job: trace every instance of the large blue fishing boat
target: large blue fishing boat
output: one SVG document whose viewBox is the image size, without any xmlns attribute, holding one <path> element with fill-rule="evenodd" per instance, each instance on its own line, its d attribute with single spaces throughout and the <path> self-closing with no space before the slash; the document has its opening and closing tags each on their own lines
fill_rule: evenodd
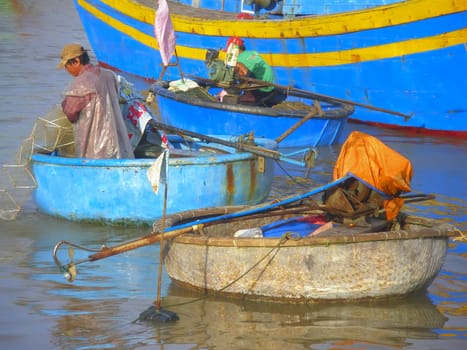
<svg viewBox="0 0 467 350">
<path fill-rule="evenodd" d="M 273 67 L 278 83 L 388 109 L 411 115 L 410 119 L 358 107 L 351 120 L 389 127 L 402 128 L 426 133 L 467 137 L 467 103 L 464 95 L 467 88 L 467 26 L 467 2 L 463 0 L 368 0 L 350 1 L 327 0 L 318 2 L 300 1 L 221 1 L 178 1 L 168 1 L 171 18 L 176 35 L 176 52 L 180 68 L 170 67 L 164 76 L 168 79 L 178 79 L 181 70 L 202 76 L 207 74 L 204 62 L 207 49 L 223 48 L 228 38 L 233 35 L 242 37 L 248 49 L 257 50 Z M 74 0 L 91 45 L 100 64 L 150 79 L 157 79 L 162 69 L 159 47 L 154 34 L 154 26 L 156 1 L 138 0 Z"/>
</svg>

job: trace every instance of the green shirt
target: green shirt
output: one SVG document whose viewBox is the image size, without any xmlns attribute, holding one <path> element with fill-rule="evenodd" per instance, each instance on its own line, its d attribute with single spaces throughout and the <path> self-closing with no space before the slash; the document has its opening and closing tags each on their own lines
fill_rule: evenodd
<svg viewBox="0 0 467 350">
<path fill-rule="evenodd" d="M 250 71 L 253 78 L 265 81 L 272 83 L 274 82 L 274 76 L 272 68 L 269 65 L 259 54 L 259 52 L 246 50 L 240 53 L 238 57 L 237 62 L 241 63 L 246 66 L 249 71 Z M 258 90 L 266 92 L 272 91 L 275 88 L 271 85 Z"/>
</svg>

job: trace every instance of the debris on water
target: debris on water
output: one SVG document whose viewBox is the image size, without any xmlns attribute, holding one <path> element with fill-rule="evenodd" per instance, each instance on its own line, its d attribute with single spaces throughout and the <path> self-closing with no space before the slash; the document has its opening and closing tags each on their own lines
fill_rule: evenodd
<svg viewBox="0 0 467 350">
<path fill-rule="evenodd" d="M 164 323 L 177 321 L 179 318 L 177 314 L 171 311 L 162 309 L 158 309 L 154 306 L 152 305 L 140 314 L 138 320 L 141 321 L 147 321 Z"/>
</svg>

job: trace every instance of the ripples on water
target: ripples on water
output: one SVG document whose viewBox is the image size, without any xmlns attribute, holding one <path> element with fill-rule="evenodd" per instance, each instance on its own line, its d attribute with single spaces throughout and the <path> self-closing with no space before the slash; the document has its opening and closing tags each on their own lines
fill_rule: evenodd
<svg viewBox="0 0 467 350">
<path fill-rule="evenodd" d="M 177 313 L 181 319 L 173 324 L 152 325 L 133 321 L 156 299 L 159 248 L 156 244 L 114 257 L 78 266 L 78 277 L 74 283 L 68 283 L 53 262 L 51 253 L 55 242 L 65 239 L 95 248 L 103 244 L 114 245 L 149 232 L 149 228 L 113 227 L 66 222 L 47 217 L 37 212 L 33 203 L 29 201 L 16 222 L 0 222 L 0 276 L 2 283 L 0 298 L 0 346 L 10 349 L 290 349 L 458 349 L 466 347 L 467 330 L 466 303 L 465 243 L 451 242 L 443 269 L 425 294 L 397 300 L 358 303 L 286 304 L 203 296 L 180 288 L 172 284 L 164 272 L 162 280 L 162 306 Z M 41 1 L 0 1 L 0 64 L 2 75 L 0 82 L 0 163 L 9 163 L 23 138 L 29 134 L 35 118 L 46 113 L 61 99 L 60 94 L 70 79 L 64 72 L 55 69 L 62 45 L 74 41 L 89 46 L 71 1 L 53 0 Z M 345 132 L 342 139 L 353 129 L 365 131 L 378 137 L 411 160 L 415 171 L 412 187 L 416 192 L 437 194 L 434 200 L 407 205 L 406 211 L 454 223 L 462 230 L 467 231 L 467 177 L 463 164 L 467 158 L 467 141 L 425 137 L 355 125 L 351 125 Z M 339 146 L 319 150 L 319 158 L 310 178 L 304 181 L 302 170 L 289 165 L 278 167 L 271 198 L 306 191 L 330 181 L 334 162 L 339 152 Z M 74 259 L 85 258 L 87 253 L 76 250 Z M 65 262 L 67 257 L 65 249 L 60 256 Z"/>
</svg>

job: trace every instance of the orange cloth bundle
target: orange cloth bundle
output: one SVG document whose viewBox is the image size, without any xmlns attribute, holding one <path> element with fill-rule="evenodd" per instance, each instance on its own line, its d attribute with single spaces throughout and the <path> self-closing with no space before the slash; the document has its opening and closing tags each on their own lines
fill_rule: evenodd
<svg viewBox="0 0 467 350">
<path fill-rule="evenodd" d="M 360 178 L 375 188 L 384 193 L 391 196 L 397 196 L 402 193 L 411 191 L 410 183 L 413 175 L 413 169 L 410 161 L 406 158 L 386 145 L 378 139 L 363 132 L 353 131 L 343 145 L 335 165 L 333 175 L 334 181 L 350 173 Z M 386 212 L 386 216 L 388 220 L 394 219 L 403 205 L 405 200 L 399 198 L 385 200 L 384 205 Z"/>
</svg>

